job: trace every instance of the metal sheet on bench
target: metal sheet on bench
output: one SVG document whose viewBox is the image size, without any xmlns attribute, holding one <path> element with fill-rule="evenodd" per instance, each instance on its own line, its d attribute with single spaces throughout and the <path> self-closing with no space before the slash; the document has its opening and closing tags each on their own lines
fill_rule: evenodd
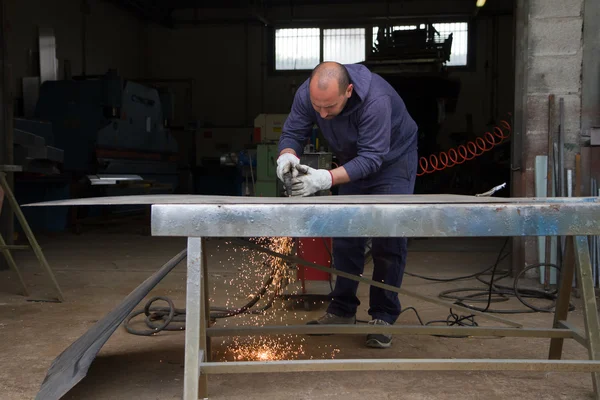
<svg viewBox="0 0 600 400">
<path fill-rule="evenodd" d="M 30 204 L 28 206 L 105 205 L 140 204 L 152 205 L 152 234 L 156 236 L 221 237 L 287 236 L 304 237 L 385 237 L 394 236 L 417 237 L 498 236 L 541 236 L 600 235 L 600 198 L 498 198 L 452 195 L 438 195 L 406 195 L 320 196 L 304 198 L 180 195 L 151 195 L 104 197 L 64 200 Z"/>
<path fill-rule="evenodd" d="M 490 204 L 544 204 L 549 203 L 553 204 L 594 203 L 600 204 L 600 198 L 595 197 L 583 198 L 499 198 L 444 194 L 420 195 L 368 195 L 334 196 L 318 196 L 302 198 L 298 197 L 257 197 L 233 196 L 183 195 L 158 195 L 141 195 L 85 198 L 62 200 L 26 204 L 22 206 L 58 206 L 81 205 L 113 205 L 195 204 L 205 205 L 210 204 L 275 204 L 279 205 L 300 204 L 310 205 L 327 204 L 432 204 L 477 204 L 481 203 Z"/>
</svg>

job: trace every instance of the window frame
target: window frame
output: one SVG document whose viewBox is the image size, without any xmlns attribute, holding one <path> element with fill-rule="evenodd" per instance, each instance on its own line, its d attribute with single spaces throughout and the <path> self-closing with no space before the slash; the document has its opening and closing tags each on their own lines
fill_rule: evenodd
<svg viewBox="0 0 600 400">
<path fill-rule="evenodd" d="M 365 28 L 365 58 L 372 50 L 372 28 L 378 24 L 374 22 L 336 23 L 323 23 L 297 22 L 295 23 L 284 23 L 265 27 L 266 31 L 266 43 L 267 71 L 269 76 L 290 76 L 305 75 L 311 72 L 311 69 L 276 70 L 276 62 L 275 35 L 276 29 L 297 28 L 318 28 L 320 31 L 320 63 L 323 59 L 323 29 L 340 29 Z M 475 19 L 466 17 L 464 18 L 449 18 L 438 17 L 426 19 L 421 18 L 399 19 L 389 19 L 388 23 L 396 25 L 410 25 L 419 24 L 427 22 L 434 23 L 455 23 L 466 22 L 468 31 L 467 57 L 467 61 L 466 65 L 458 66 L 447 66 L 448 71 L 464 71 L 471 72 L 476 70 L 476 53 L 477 47 L 476 36 L 477 25 Z"/>
</svg>

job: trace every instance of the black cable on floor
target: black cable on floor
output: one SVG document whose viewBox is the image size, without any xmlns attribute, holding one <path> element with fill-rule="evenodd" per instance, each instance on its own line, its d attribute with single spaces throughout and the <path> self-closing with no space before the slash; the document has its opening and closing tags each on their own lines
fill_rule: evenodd
<svg viewBox="0 0 600 400">
<path fill-rule="evenodd" d="M 128 333 L 143 336 L 150 336 L 162 331 L 174 331 L 185 330 L 185 309 L 179 309 L 175 307 L 171 299 L 167 297 L 157 296 L 149 300 L 145 305 L 143 310 L 136 311 L 130 314 L 124 322 L 124 326 Z M 265 305 L 257 309 L 252 309 L 265 295 L 269 287 L 273 283 L 275 271 L 273 268 L 270 273 L 266 278 L 257 293 L 245 304 L 241 307 L 236 309 L 214 306 L 210 306 L 210 320 L 214 321 L 218 319 L 226 318 L 244 314 L 261 314 L 271 308 L 277 296 L 277 290 L 270 295 Z M 144 313 L 146 317 L 144 321 L 149 329 L 145 330 L 139 330 L 131 327 L 131 320 Z M 168 303 L 168 307 L 152 307 L 152 304 L 160 299 Z M 154 321 L 162 321 L 159 325 Z"/>
<path fill-rule="evenodd" d="M 557 265 L 549 263 L 539 263 L 526 267 L 514 278 L 512 286 L 500 285 L 498 281 L 510 275 L 508 271 L 497 271 L 499 263 L 508 256 L 510 252 L 503 254 L 508 243 L 508 238 L 506 238 L 494 264 L 474 274 L 452 278 L 436 278 L 405 272 L 408 275 L 431 281 L 448 282 L 474 278 L 487 286 L 486 288 L 476 287 L 467 287 L 445 290 L 439 293 L 440 298 L 452 300 L 458 305 L 478 311 L 502 314 L 515 314 L 541 312 L 552 312 L 555 306 L 558 295 L 557 290 L 525 289 L 519 287 L 519 282 L 529 270 L 543 266 L 547 268 L 556 268 L 560 275 L 560 270 Z M 477 326 L 474 315 L 459 316 L 450 309 L 450 314 L 446 320 L 430 321 L 424 325 L 439 323 L 449 325 Z M 496 303 L 508 301 L 513 297 L 517 298 L 527 309 L 495 309 L 491 308 L 492 303 Z M 537 307 L 524 299 L 537 299 L 549 300 L 553 303 L 547 307 Z M 477 307 L 467 303 L 476 303 L 485 301 L 486 307 Z M 483 277 L 491 270 L 491 278 L 488 282 Z M 575 309 L 573 304 L 569 303 L 569 312 Z M 422 321 L 415 309 L 418 318 L 422 325 Z M 457 293 L 470 293 L 459 295 Z"/>
<path fill-rule="evenodd" d="M 497 271 L 500 262 L 511 254 L 504 252 L 508 242 L 507 237 L 494 264 L 474 274 L 451 278 L 436 278 L 405 272 L 407 275 L 430 281 L 449 282 L 474 278 L 487 286 L 487 288 L 469 287 L 446 290 L 439 293 L 439 297 L 451 300 L 458 305 L 475 310 L 485 312 L 507 314 L 513 314 L 539 312 L 552 312 L 557 298 L 557 291 L 547 291 L 535 289 L 520 289 L 518 283 L 527 271 L 543 266 L 559 270 L 558 266 L 548 263 L 540 263 L 529 266 L 521 271 L 515 278 L 512 286 L 501 285 L 496 282 L 509 276 L 509 271 Z M 148 300 L 143 310 L 134 312 L 126 319 L 124 324 L 127 331 L 132 334 L 148 336 L 164 330 L 171 331 L 185 329 L 185 309 L 177 309 L 169 298 L 158 296 Z M 219 318 L 225 318 L 243 314 L 260 314 L 271 308 L 277 296 L 277 290 L 267 299 L 267 304 L 258 309 L 251 310 L 265 295 L 274 278 L 274 269 L 263 283 L 261 287 L 251 300 L 241 307 L 236 309 L 230 309 L 222 307 L 211 307 L 210 319 L 214 321 Z M 406 307 L 400 314 L 410 310 L 414 312 L 421 325 L 442 324 L 449 326 L 478 326 L 473 315 L 458 315 L 451 310 L 446 320 L 434 320 L 424 323 L 415 307 Z M 508 301 L 512 297 L 516 297 L 527 309 L 517 309 L 513 310 L 501 309 L 492 309 L 490 304 Z M 131 320 L 142 313 L 146 315 L 145 322 L 149 329 L 142 331 L 131 328 L 130 324 Z M 551 306 L 544 308 L 535 306 L 524 299 L 542 299 L 554 301 Z M 168 303 L 168 307 L 153 307 L 152 304 L 160 299 Z M 486 302 L 486 306 L 482 308 L 471 305 L 465 302 L 475 303 L 480 302 Z M 491 269 L 491 279 L 487 281 L 481 278 L 487 274 Z M 326 249 L 333 259 L 331 250 L 323 238 Z M 435 336 L 457 338 L 466 336 L 432 335 Z M 569 312 L 576 308 L 569 302 Z M 473 292 L 462 296 L 455 293 Z M 333 292 L 333 287 L 330 279 L 330 287 Z M 369 321 L 357 320 L 366 324 Z M 332 259 L 331 268 L 335 268 Z M 158 325 L 154 321 L 162 321 Z"/>
</svg>

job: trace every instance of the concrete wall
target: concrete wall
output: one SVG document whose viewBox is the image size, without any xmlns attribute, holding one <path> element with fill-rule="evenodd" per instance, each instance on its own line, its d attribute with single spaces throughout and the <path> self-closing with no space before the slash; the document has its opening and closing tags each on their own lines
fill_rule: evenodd
<svg viewBox="0 0 600 400">
<path fill-rule="evenodd" d="M 536 155 L 547 154 L 548 134 L 548 94 L 556 95 L 557 117 L 556 124 L 558 124 L 558 100 L 563 97 L 565 106 L 565 131 L 566 135 L 565 168 L 573 168 L 575 153 L 579 151 L 581 126 L 581 92 L 582 38 L 583 17 L 582 12 L 583 0 L 531 0 L 529 24 L 529 50 L 527 96 L 527 120 L 524 151 L 527 176 L 527 195 L 534 195 L 534 177 L 533 173 Z"/>
<path fill-rule="evenodd" d="M 9 58 L 11 66 L 14 85 L 13 89 L 15 96 L 20 97 L 22 93 L 21 78 L 28 76 L 39 76 L 38 27 L 53 27 L 56 40 L 56 52 L 59 63 L 59 78 L 64 74 L 64 60 L 70 60 L 72 72 L 76 76 L 82 73 L 82 27 L 84 19 L 80 0 L 20 0 L 6 2 L 7 17 L 9 25 L 7 41 Z M 126 77 L 140 76 L 145 74 L 146 58 L 146 23 L 109 3 L 99 0 L 89 0 L 89 12 L 86 17 L 86 74 L 103 74 L 110 68 L 115 68 Z"/>
<path fill-rule="evenodd" d="M 535 156 L 548 154 L 548 95 L 555 94 L 556 118 L 552 128 L 558 136 L 559 112 L 559 99 L 564 98 L 564 128 L 565 132 L 564 167 L 573 170 L 575 157 L 584 141 L 581 131 L 582 104 L 581 99 L 582 92 L 583 18 L 583 8 L 584 0 L 530 0 L 529 5 L 528 27 L 529 31 L 528 50 L 529 55 L 525 62 L 527 74 L 524 90 L 526 96 L 524 133 L 523 140 L 524 192 L 520 195 L 535 196 Z M 535 239 L 530 238 L 525 241 L 524 263 L 529 264 L 539 261 L 535 245 Z"/>
</svg>

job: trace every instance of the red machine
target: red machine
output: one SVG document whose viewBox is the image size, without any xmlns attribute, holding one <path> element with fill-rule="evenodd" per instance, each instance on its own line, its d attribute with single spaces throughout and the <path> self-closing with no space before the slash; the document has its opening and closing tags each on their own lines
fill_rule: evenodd
<svg viewBox="0 0 600 400">
<path fill-rule="evenodd" d="M 331 252 L 332 246 L 332 242 L 331 238 L 298 238 L 297 253 L 298 257 L 310 262 L 321 265 L 331 267 L 332 257 Z M 331 274 L 298 264 L 297 278 L 301 284 L 303 295 L 327 295 L 330 291 L 330 286 Z"/>
</svg>

